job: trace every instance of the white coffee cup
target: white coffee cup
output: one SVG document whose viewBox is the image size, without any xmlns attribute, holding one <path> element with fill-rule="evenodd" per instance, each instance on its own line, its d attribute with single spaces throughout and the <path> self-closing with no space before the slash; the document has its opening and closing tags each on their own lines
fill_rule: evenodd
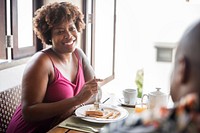
<svg viewBox="0 0 200 133">
<path fill-rule="evenodd" d="M 124 89 L 123 91 L 124 101 L 126 104 L 135 105 L 137 100 L 137 90 L 135 89 L 127 88 L 129 89 Z"/>
</svg>

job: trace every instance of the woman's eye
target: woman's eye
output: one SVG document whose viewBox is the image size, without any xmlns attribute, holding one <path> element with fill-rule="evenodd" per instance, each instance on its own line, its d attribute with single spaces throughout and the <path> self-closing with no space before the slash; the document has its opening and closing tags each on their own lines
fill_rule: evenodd
<svg viewBox="0 0 200 133">
<path fill-rule="evenodd" d="M 61 30 L 57 31 L 57 34 L 63 34 L 64 32 L 64 30 Z"/>
<path fill-rule="evenodd" d="M 61 29 L 57 29 L 52 32 L 56 35 L 62 35 L 65 31 Z"/>
<path fill-rule="evenodd" d="M 69 31 L 70 30 L 71 31 L 75 31 L 76 29 L 76 27 L 70 27 Z"/>
</svg>

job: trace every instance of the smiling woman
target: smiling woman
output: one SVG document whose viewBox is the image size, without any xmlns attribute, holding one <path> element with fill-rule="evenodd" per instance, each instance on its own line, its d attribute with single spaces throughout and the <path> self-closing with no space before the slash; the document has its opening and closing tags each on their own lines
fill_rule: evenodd
<svg viewBox="0 0 200 133">
<path fill-rule="evenodd" d="M 37 36 L 42 42 L 42 43 L 51 45 L 52 46 L 36 53 L 27 64 L 23 74 L 22 83 L 22 102 L 14 114 L 6 132 L 12 133 L 13 132 L 17 133 L 26 132 L 45 132 L 73 114 L 75 109 L 83 104 L 94 103 L 95 97 L 98 91 L 98 84 L 101 80 L 96 78 L 92 67 L 88 62 L 85 54 L 77 45 L 78 32 L 85 28 L 85 24 L 83 20 L 83 16 L 78 7 L 66 2 L 62 2 L 60 3 L 56 2 L 45 5 L 36 11 L 33 21 L 34 30 Z"/>
</svg>

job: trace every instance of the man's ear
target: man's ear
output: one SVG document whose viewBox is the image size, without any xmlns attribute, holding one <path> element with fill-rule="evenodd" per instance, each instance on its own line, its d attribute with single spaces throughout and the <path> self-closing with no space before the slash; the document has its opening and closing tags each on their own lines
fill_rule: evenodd
<svg viewBox="0 0 200 133">
<path fill-rule="evenodd" d="M 177 76 L 180 83 L 186 83 L 188 81 L 189 73 L 189 65 L 186 58 L 182 56 L 182 57 L 179 58 L 178 62 L 178 66 L 177 70 L 178 70 L 177 74 L 179 74 Z"/>
</svg>

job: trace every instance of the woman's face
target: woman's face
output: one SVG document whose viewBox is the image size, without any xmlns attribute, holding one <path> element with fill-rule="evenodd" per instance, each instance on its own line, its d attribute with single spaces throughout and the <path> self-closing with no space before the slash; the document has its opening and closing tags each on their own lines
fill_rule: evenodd
<svg viewBox="0 0 200 133">
<path fill-rule="evenodd" d="M 57 52 L 64 53 L 70 53 L 74 51 L 76 46 L 77 39 L 77 35 L 78 36 L 76 27 L 73 21 L 66 21 L 62 23 L 53 27 L 51 32 L 52 36 L 52 46 Z"/>
</svg>

